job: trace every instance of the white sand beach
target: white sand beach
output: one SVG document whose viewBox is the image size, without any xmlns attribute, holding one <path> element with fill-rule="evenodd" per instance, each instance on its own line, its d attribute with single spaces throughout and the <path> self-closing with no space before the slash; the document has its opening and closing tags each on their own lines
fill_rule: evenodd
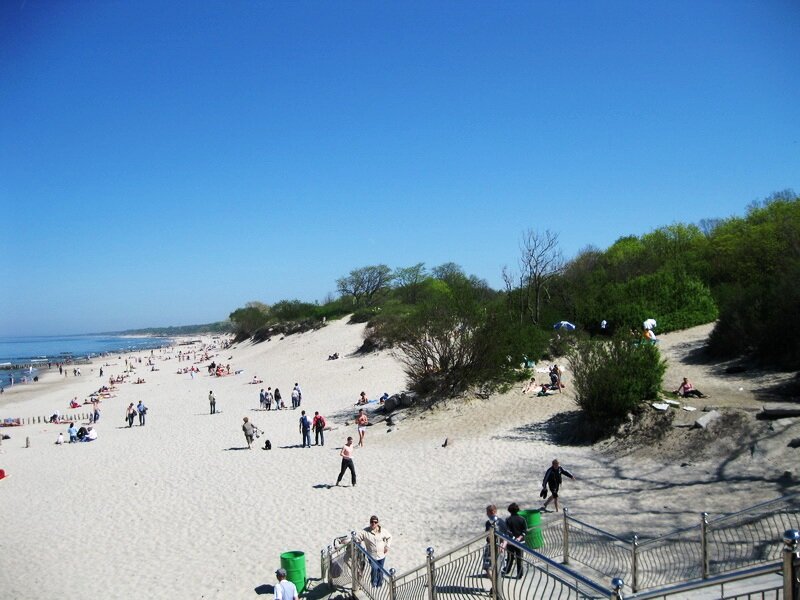
<svg viewBox="0 0 800 600">
<path fill-rule="evenodd" d="M 389 428 L 383 421 L 368 428 L 364 447 L 354 453 L 359 485 L 334 487 L 340 464 L 339 449 L 349 434 L 357 439 L 354 404 L 363 389 L 370 399 L 405 389 L 402 365 L 389 351 L 355 356 L 365 326 L 333 321 L 321 330 L 215 352 L 212 358 L 242 373 L 221 378 L 175 373 L 189 363 L 177 361 L 178 347 L 154 352 L 158 372 L 140 364 L 130 380 L 143 376 L 146 384 L 119 383 L 114 397 L 102 402 L 96 442 L 58 446 L 53 443 L 66 425 L 39 424 L 0 429 L 12 437 L 0 445 L 0 466 L 9 476 L 0 481 L 0 598 L 46 599 L 78 596 L 112 598 L 255 598 L 261 585 L 272 584 L 282 551 L 304 550 L 309 577 L 320 577 L 319 552 L 337 536 L 367 525 L 369 516 L 376 513 L 395 538 L 385 565 L 403 572 L 422 563 L 428 546 L 442 552 L 483 530 L 485 504 L 497 503 L 502 517 L 513 500 L 525 508 L 538 508 L 542 473 L 555 456 L 578 477 L 565 483 L 561 499 L 575 516 L 621 535 L 648 536 L 697 522 L 699 511 L 724 512 L 797 490 L 798 450 L 786 449 L 786 440 L 800 436 L 800 419 L 770 430 L 768 424 L 753 425 L 753 438 L 745 444 L 741 438 L 725 441 L 725 431 L 706 432 L 702 447 L 682 461 L 679 436 L 660 449 L 658 445 L 625 453 L 613 452 L 607 446 L 557 446 L 543 422 L 575 408 L 567 369 L 565 393 L 543 398 L 522 395 L 521 386 L 488 399 L 453 401 Z M 712 397 L 696 404 L 757 408 L 763 383 L 756 374 L 721 375 L 716 368 L 686 359 L 711 329 L 707 326 L 661 337 L 661 348 L 669 363 L 667 387 L 687 376 Z M 82 367 L 82 377 L 46 375 L 36 384 L 14 387 L 1 397 L 0 418 L 89 412 L 88 406 L 70 412 L 66 406 L 75 395 L 80 401 L 125 369 L 124 358 L 105 359 Z M 295 381 L 303 388 L 302 410 L 322 412 L 329 424 L 324 447 L 300 448 L 299 410 L 260 411 L 259 388 L 279 387 L 288 406 Z M 270 438 L 273 450 L 247 449 L 240 425 L 246 415 Z M 148 407 L 147 426 L 127 428 L 125 408 L 141 399 Z M 218 415 L 209 415 L 208 391 L 216 395 Z M 378 403 L 366 406 L 372 420 L 381 418 Z M 264 380 L 262 385 L 249 384 L 254 375 Z M 335 351 L 341 359 L 326 360 Z"/>
</svg>

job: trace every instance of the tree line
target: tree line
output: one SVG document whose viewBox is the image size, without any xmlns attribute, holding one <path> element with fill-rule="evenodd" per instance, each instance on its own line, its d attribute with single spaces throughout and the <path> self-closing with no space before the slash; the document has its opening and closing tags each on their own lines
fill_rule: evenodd
<svg viewBox="0 0 800 600">
<path fill-rule="evenodd" d="M 393 269 L 383 264 L 360 267 L 336 280 L 337 294 L 318 304 L 286 299 L 270 306 L 254 301 L 229 315 L 238 339 L 264 339 L 289 322 L 300 328 L 318 327 L 322 321 L 351 314 L 354 322 L 367 322 L 366 346 L 400 348 L 411 386 L 419 390 L 457 393 L 471 386 L 502 385 L 519 377 L 519 363 L 560 355 L 578 346 L 582 337 L 610 336 L 628 340 L 646 318 L 656 318 L 661 333 L 716 321 L 707 350 L 719 358 L 743 357 L 775 368 L 800 369 L 800 326 L 794 316 L 800 304 L 800 198 L 788 189 L 749 206 L 744 217 L 704 220 L 697 224 L 676 223 L 639 236 L 623 236 L 605 250 L 587 246 L 569 261 L 563 258 L 555 231 L 523 231 L 515 266 L 502 269 L 503 289 L 497 290 L 452 262 L 429 268 L 423 263 Z M 565 320 L 577 325 L 576 333 L 554 332 L 553 324 Z"/>
</svg>

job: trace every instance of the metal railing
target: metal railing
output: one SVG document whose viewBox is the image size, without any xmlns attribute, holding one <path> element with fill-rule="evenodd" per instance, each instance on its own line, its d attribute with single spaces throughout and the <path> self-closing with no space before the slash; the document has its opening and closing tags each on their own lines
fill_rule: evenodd
<svg viewBox="0 0 800 600">
<path fill-rule="evenodd" d="M 703 580 L 681 583 L 627 596 L 625 600 L 653 600 L 660 599 L 667 600 L 674 597 L 684 598 L 688 596 L 707 597 L 713 597 L 725 600 L 737 598 L 754 600 L 760 598 L 766 600 L 773 599 L 777 600 L 783 597 L 783 590 L 782 567 L 781 563 L 771 563 L 766 565 L 762 565 L 733 573 L 719 575 Z M 747 590 L 737 590 L 737 584 L 752 582 L 753 589 Z"/>
<path fill-rule="evenodd" d="M 781 558 L 780 543 L 782 534 L 787 530 L 800 528 L 800 493 L 765 502 L 735 513 L 708 521 L 706 537 L 708 549 L 708 563 L 706 574 L 721 573 Z"/>
<path fill-rule="evenodd" d="M 372 600 L 427 600 L 489 597 L 493 600 L 517 598 L 596 598 L 609 591 L 592 581 L 615 579 L 629 582 L 618 586 L 618 598 L 625 586 L 641 599 L 677 595 L 679 590 L 696 590 L 719 584 L 722 598 L 725 583 L 751 578 L 761 571 L 775 573 L 775 561 L 782 559 L 785 583 L 781 589 L 757 584 L 758 590 L 730 597 L 763 598 L 780 597 L 800 600 L 800 585 L 797 547 L 800 535 L 786 543 L 786 535 L 800 528 L 800 493 L 759 504 L 739 512 L 709 520 L 706 513 L 702 514 L 699 526 L 681 529 L 641 542 L 636 537 L 626 540 L 581 521 L 564 511 L 563 518 L 533 527 L 540 532 L 541 548 L 533 549 L 492 530 L 476 537 L 439 557 L 429 547 L 425 564 L 399 576 L 378 566 L 355 540 L 354 532 L 346 545 L 330 547 L 322 553 L 322 576 L 331 586 L 361 591 Z M 521 552 L 522 576 L 514 579 L 500 576 L 500 568 L 510 548 Z M 785 544 L 794 548 L 794 563 L 787 559 L 787 550 L 781 551 L 782 527 Z M 378 569 L 384 584 L 376 586 L 372 575 Z M 580 573 L 567 566 L 573 562 L 583 565 Z"/>
<path fill-rule="evenodd" d="M 322 551 L 322 575 L 331 587 L 358 592 L 373 600 L 469 600 L 477 598 L 496 600 L 513 600 L 525 598 L 547 598 L 551 600 L 591 600 L 611 597 L 611 590 L 532 549 L 492 529 L 438 557 L 432 548 L 427 549 L 427 558 L 424 564 L 401 575 L 381 569 L 384 582 L 379 587 L 372 584 L 371 568 L 378 567 L 353 537 L 345 544 Z M 521 577 L 504 576 L 502 568 L 507 555 L 516 550 L 520 556 Z"/>
<path fill-rule="evenodd" d="M 700 579 L 780 559 L 780 538 L 785 529 L 800 528 L 800 493 L 757 504 L 739 512 L 709 520 L 707 513 L 702 513 L 698 526 L 680 529 L 642 542 L 635 534 L 629 541 L 572 517 L 566 509 L 563 513 L 562 526 L 558 527 L 552 522 L 541 529 L 545 544 L 542 553 L 568 564 L 574 561 L 604 577 L 625 579 L 633 592 L 695 579 Z"/>
</svg>

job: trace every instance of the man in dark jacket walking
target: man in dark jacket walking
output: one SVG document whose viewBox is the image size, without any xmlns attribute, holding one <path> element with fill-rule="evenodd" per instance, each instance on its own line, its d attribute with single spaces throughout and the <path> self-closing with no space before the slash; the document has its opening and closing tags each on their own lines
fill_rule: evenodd
<svg viewBox="0 0 800 600">
<path fill-rule="evenodd" d="M 542 507 L 542 511 L 546 511 L 549 504 L 552 500 L 554 502 L 555 510 L 558 511 L 558 494 L 559 488 L 562 482 L 562 475 L 574 480 L 574 476 L 560 465 L 558 459 L 552 460 L 552 466 L 548 468 L 544 476 L 542 486 L 541 497 L 546 499 L 548 487 L 551 495 L 547 498 Z"/>
</svg>

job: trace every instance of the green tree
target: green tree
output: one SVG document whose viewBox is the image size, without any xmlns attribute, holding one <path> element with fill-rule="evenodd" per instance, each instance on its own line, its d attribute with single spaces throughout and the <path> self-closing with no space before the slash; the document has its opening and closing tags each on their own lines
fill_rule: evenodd
<svg viewBox="0 0 800 600">
<path fill-rule="evenodd" d="M 337 289 L 342 295 L 352 297 L 355 306 L 372 305 L 389 286 L 393 277 L 391 269 L 385 265 L 368 266 L 353 270 L 350 274 L 337 280 Z"/>
<path fill-rule="evenodd" d="M 666 364 L 661 358 L 656 346 L 649 344 L 638 344 L 619 336 L 610 341 L 580 340 L 568 355 L 578 405 L 590 419 L 600 421 L 617 421 L 636 409 L 646 400 L 657 398 L 662 385 Z"/>
<path fill-rule="evenodd" d="M 237 309 L 228 316 L 234 327 L 235 339 L 239 340 L 249 338 L 260 328 L 267 324 L 270 318 L 269 306 L 260 302 L 254 301 L 246 304 L 245 307 Z"/>
</svg>

